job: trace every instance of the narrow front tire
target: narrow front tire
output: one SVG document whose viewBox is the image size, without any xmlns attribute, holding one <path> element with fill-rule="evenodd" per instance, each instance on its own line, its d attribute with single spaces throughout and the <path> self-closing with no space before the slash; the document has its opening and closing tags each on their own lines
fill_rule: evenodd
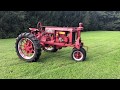
<svg viewBox="0 0 120 90">
<path fill-rule="evenodd" d="M 76 62 L 83 61 L 86 59 L 86 50 L 83 48 L 79 48 L 81 49 L 73 49 L 71 56 L 73 60 L 78 61 Z"/>
</svg>

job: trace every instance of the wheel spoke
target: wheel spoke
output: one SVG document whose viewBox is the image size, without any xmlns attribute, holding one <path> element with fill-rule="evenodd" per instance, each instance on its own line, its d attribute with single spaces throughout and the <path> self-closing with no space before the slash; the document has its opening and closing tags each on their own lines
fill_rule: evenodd
<svg viewBox="0 0 120 90">
<path fill-rule="evenodd" d="M 24 41 L 21 43 L 26 43 L 26 38 L 21 39 Z"/>
<path fill-rule="evenodd" d="M 30 58 L 34 56 L 35 50 L 34 52 L 34 47 L 33 43 L 30 39 L 26 38 L 24 38 L 20 40 L 18 45 L 19 49 L 19 51 L 22 57 L 25 58 Z"/>
</svg>

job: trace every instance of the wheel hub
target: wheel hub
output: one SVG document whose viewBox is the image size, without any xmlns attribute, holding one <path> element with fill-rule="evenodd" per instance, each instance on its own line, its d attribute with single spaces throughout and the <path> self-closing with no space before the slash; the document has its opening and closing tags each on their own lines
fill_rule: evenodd
<svg viewBox="0 0 120 90">
<path fill-rule="evenodd" d="M 24 50 L 25 50 L 27 54 L 32 53 L 33 53 L 33 49 L 32 42 L 31 41 L 27 41 L 24 45 Z"/>
<path fill-rule="evenodd" d="M 18 45 L 18 49 L 21 56 L 26 59 L 31 59 L 34 55 L 35 54 L 33 42 L 28 38 L 24 38 L 20 40 Z"/>
<path fill-rule="evenodd" d="M 81 61 L 83 58 L 83 53 L 82 55 L 81 51 L 75 51 L 73 54 L 73 58 L 77 61 Z"/>
<path fill-rule="evenodd" d="M 74 53 L 75 58 L 79 59 L 81 57 L 81 53 L 79 52 L 75 52 L 77 53 Z"/>
</svg>

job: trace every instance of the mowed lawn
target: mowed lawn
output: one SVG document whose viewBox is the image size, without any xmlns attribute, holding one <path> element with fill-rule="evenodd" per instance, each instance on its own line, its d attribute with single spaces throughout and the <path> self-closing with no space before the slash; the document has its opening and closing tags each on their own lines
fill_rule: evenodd
<svg viewBox="0 0 120 90">
<path fill-rule="evenodd" d="M 87 56 L 86 61 L 82 62 L 75 62 L 75 61 L 71 59 L 71 56 L 72 48 L 68 47 L 60 50 L 55 53 L 46 52 L 42 51 L 42 54 L 38 62 L 29 63 L 24 61 L 20 60 L 16 54 L 15 49 L 15 38 L 13 39 L 0 39 L 0 79 L 120 79 L 120 32 L 118 31 L 93 31 L 89 32 L 82 32 L 82 40 L 86 46 L 88 46 Z"/>
</svg>

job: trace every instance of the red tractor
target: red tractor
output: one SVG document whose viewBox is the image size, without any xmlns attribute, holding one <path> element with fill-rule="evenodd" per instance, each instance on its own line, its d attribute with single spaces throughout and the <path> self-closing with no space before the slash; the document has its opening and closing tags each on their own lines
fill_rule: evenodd
<svg viewBox="0 0 120 90">
<path fill-rule="evenodd" d="M 47 26 L 42 26 L 41 22 L 38 22 L 37 27 L 38 28 L 29 28 L 29 33 L 26 33 L 26 32 L 19 35 L 16 39 L 16 51 L 19 58 L 25 60 L 29 62 L 34 62 L 38 60 L 41 54 L 41 50 L 47 51 L 54 52 L 58 51 L 58 49 L 62 49 L 64 47 L 73 47 L 73 49 L 71 55 L 72 59 L 76 61 L 84 61 L 86 58 L 86 51 L 83 47 L 83 42 L 81 42 L 81 30 L 83 30 L 83 24 L 81 23 L 79 23 L 79 27 L 63 27 Z"/>
</svg>

